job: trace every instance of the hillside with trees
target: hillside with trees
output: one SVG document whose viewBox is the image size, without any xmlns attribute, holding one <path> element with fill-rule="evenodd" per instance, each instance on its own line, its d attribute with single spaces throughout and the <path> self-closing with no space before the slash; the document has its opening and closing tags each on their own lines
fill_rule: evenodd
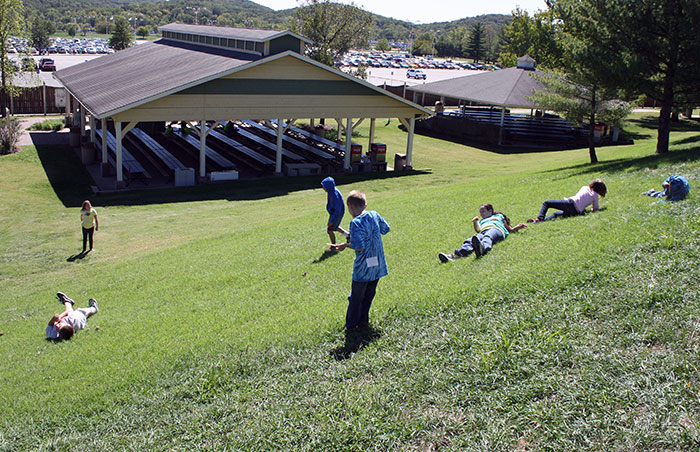
<svg viewBox="0 0 700 452">
<path fill-rule="evenodd" d="M 56 31 L 65 31 L 72 25 L 81 33 L 88 31 L 106 33 L 114 22 L 114 18 L 119 15 L 126 17 L 134 31 L 141 27 L 147 27 L 151 32 L 155 32 L 158 26 L 174 22 L 257 28 L 290 28 L 296 16 L 297 8 L 276 11 L 248 0 L 207 0 L 197 1 L 177 0 L 169 1 L 129 0 L 24 0 L 24 6 L 30 23 L 38 18 L 53 23 Z M 455 30 L 466 31 L 478 22 L 483 24 L 487 49 L 493 47 L 501 30 L 510 20 L 510 15 L 486 15 L 468 18 L 461 18 L 454 21 L 419 25 L 404 21 L 371 14 L 372 20 L 368 35 L 371 40 L 383 39 L 402 41 L 409 41 L 412 30 L 415 36 L 428 34 L 435 37 L 435 41 Z"/>
</svg>

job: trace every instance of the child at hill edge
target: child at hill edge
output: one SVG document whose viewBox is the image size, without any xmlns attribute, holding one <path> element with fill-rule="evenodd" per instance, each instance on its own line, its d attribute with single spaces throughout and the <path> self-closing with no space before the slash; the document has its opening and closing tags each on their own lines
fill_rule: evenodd
<svg viewBox="0 0 700 452">
<path fill-rule="evenodd" d="M 82 233 L 83 239 L 83 246 L 82 253 L 86 254 L 86 246 L 89 238 L 89 251 L 94 251 L 93 246 L 93 238 L 94 232 L 99 230 L 99 224 L 96 210 L 91 205 L 90 200 L 85 200 L 82 205 L 81 212 Z"/>
<path fill-rule="evenodd" d="M 389 232 L 390 228 L 388 224 L 376 211 L 366 211 L 366 196 L 362 191 L 354 190 L 348 194 L 347 205 L 353 219 L 350 224 L 350 243 L 344 243 L 337 246 L 339 251 L 349 248 L 353 249 L 356 253 L 353 267 L 352 286 L 346 317 L 345 327 L 347 331 L 353 331 L 365 327 L 369 324 L 368 314 L 374 297 L 379 279 L 388 274 L 388 270 L 384 254 L 383 245 L 381 236 Z"/>
<path fill-rule="evenodd" d="M 670 201 L 672 202 L 684 199 L 689 193 L 690 189 L 688 181 L 682 176 L 673 175 L 669 177 L 662 183 L 663 191 L 657 191 L 653 189 L 641 194 L 653 197 L 662 198 L 666 198 L 666 201 Z M 658 202 L 665 202 L 663 199 Z"/>
<path fill-rule="evenodd" d="M 74 301 L 61 292 L 56 293 L 59 302 L 64 304 L 65 309 L 63 313 L 54 315 L 49 322 L 45 330 L 47 339 L 58 340 L 67 340 L 71 338 L 76 331 L 84 329 L 88 318 L 98 312 L 98 306 L 95 298 L 89 298 L 89 308 L 83 308 L 73 309 Z"/>
<path fill-rule="evenodd" d="M 493 206 L 487 203 L 480 206 L 479 211 L 482 218 L 481 221 L 477 215 L 472 219 L 474 230 L 478 233 L 469 239 L 465 240 L 461 248 L 454 251 L 454 254 L 439 253 L 438 256 L 441 262 L 446 263 L 458 258 L 466 257 L 473 252 L 477 258 L 488 253 L 496 243 L 505 240 L 511 232 L 515 232 L 519 230 L 527 228 L 527 225 L 521 223 L 511 228 L 510 221 L 507 216 L 500 212 L 494 212 Z"/>
<path fill-rule="evenodd" d="M 598 211 L 599 206 L 598 202 L 600 197 L 605 197 L 607 193 L 607 188 L 604 182 L 600 179 L 595 179 L 587 186 L 581 187 L 577 194 L 572 197 L 556 200 L 549 200 L 544 202 L 536 218 L 526 220 L 530 223 L 537 223 L 554 219 L 560 217 L 578 216 L 583 214 L 587 206 L 592 205 L 592 212 Z M 547 210 L 551 208 L 558 210 L 552 214 L 546 217 Z"/>
<path fill-rule="evenodd" d="M 336 244 L 335 230 L 341 233 L 347 238 L 349 234 L 339 226 L 345 213 L 345 208 L 341 192 L 336 188 L 334 179 L 331 177 L 326 177 L 321 183 L 322 186 L 327 193 L 327 203 L 326 207 L 329 217 L 327 231 L 332 245 Z M 331 247 L 332 250 L 336 249 L 335 247 Z"/>
</svg>

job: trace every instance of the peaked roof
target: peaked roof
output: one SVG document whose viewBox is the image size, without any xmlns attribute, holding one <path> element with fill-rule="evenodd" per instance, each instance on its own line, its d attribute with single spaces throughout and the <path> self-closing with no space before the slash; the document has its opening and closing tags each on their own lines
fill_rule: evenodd
<svg viewBox="0 0 700 452">
<path fill-rule="evenodd" d="M 143 44 L 73 66 L 54 73 L 68 91 L 96 118 L 106 118 L 176 93 L 210 82 L 228 75 L 289 56 L 329 72 L 380 95 L 391 98 L 419 114 L 431 114 L 429 110 L 355 77 L 289 50 L 281 53 L 265 57 L 168 40 L 162 39 L 154 42 Z"/>
<path fill-rule="evenodd" d="M 537 72 L 518 68 L 507 68 L 486 73 L 482 73 L 414 86 L 409 89 L 415 92 L 435 95 L 476 102 L 489 105 L 513 107 L 533 108 L 534 104 L 527 98 L 533 95 L 533 91 L 538 91 L 544 89 L 543 85 L 530 75 Z"/>
<path fill-rule="evenodd" d="M 254 55 L 161 39 L 157 41 L 139 45 L 55 72 L 55 77 L 59 79 L 70 93 L 78 99 L 91 113 L 100 118 L 137 102 L 163 96 L 188 87 L 197 82 L 246 64 L 262 57 Z"/>
<path fill-rule="evenodd" d="M 226 27 L 172 23 L 159 27 L 159 31 L 166 31 L 195 34 L 198 35 L 255 41 L 262 42 L 268 41 L 282 36 L 289 35 L 301 40 L 307 43 L 312 44 L 311 40 L 287 30 L 270 30 Z"/>
</svg>

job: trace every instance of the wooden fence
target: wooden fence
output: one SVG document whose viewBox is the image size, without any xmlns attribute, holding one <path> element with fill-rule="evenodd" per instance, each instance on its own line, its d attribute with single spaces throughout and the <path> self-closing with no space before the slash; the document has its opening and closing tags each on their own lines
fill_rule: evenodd
<svg viewBox="0 0 700 452">
<path fill-rule="evenodd" d="M 15 97 L 10 97 L 9 102 L 9 106 L 10 114 L 48 114 L 65 112 L 65 108 L 57 107 L 55 99 L 57 89 L 64 89 L 43 85 L 38 87 L 24 88 L 19 96 Z"/>
</svg>

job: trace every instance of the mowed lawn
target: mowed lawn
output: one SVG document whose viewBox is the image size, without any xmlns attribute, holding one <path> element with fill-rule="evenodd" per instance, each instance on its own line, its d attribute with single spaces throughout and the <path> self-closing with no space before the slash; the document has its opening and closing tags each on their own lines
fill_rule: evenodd
<svg viewBox="0 0 700 452">
<path fill-rule="evenodd" d="M 675 126 L 670 154 L 655 156 L 655 115 L 635 114 L 626 127 L 636 144 L 598 149 L 599 164 L 589 165 L 587 150 L 501 154 L 425 137 L 416 137 L 413 167 L 423 170 L 398 177 L 351 175 L 335 178 L 343 195 L 360 188 L 393 229 L 383 239 L 390 275 L 380 281 L 371 314 L 372 334 L 347 339 L 342 331 L 354 253 L 325 254 L 327 213 L 319 176 L 92 196 L 89 178 L 70 149 L 49 146 L 0 157 L 0 450 L 180 450 L 481 450 L 485 451 L 584 450 L 700 450 L 700 258 L 700 124 L 686 120 Z M 471 220 L 486 201 L 518 223 L 536 215 L 542 200 L 569 196 L 598 176 L 609 186 L 598 213 L 536 225 L 511 236 L 485 257 L 439 264 L 437 252 L 451 252 L 473 233 Z M 91 296 L 99 300 L 100 312 L 70 342 L 54 343 L 44 340 L 44 328 L 52 314 L 62 310 L 54 295 L 61 289 L 83 306 Z M 687 176 L 693 190 L 687 201 L 659 204 L 639 193 L 657 187 L 671 173 Z M 94 252 L 80 260 L 80 202 L 89 197 L 101 221 Z M 393 122 L 377 121 L 377 141 L 388 143 L 388 156 L 404 151 L 406 135 Z M 366 147 L 367 127 L 355 138 Z"/>
</svg>

